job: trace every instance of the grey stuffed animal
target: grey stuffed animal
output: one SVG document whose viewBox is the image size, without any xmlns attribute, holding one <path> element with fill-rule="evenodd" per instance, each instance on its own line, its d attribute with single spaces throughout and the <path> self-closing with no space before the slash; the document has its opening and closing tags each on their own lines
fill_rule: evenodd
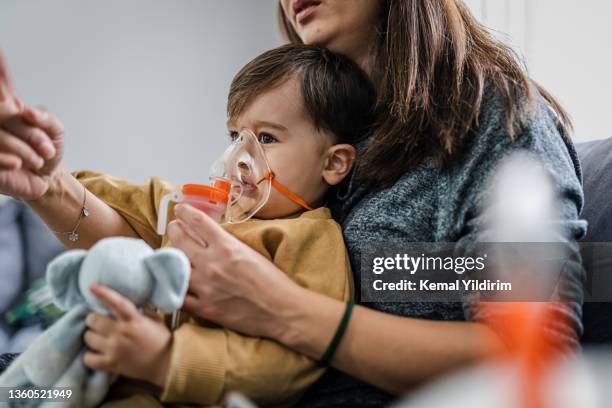
<svg viewBox="0 0 612 408">
<path fill-rule="evenodd" d="M 82 337 L 85 330 L 85 317 L 92 311 L 104 314 L 111 313 L 89 290 L 92 284 L 99 283 L 112 288 L 128 298 L 139 308 L 149 303 L 168 314 L 180 308 L 187 290 L 191 267 L 187 257 L 178 249 L 168 248 L 155 251 L 141 240 L 128 238 L 109 238 L 100 241 L 89 250 L 73 250 L 59 256 L 48 265 L 47 279 L 56 304 L 66 312 L 57 322 L 43 333 L 25 352 L 18 357 L 0 377 L 0 387 L 25 388 L 69 387 L 72 392 L 71 396 L 64 406 L 91 407 L 100 404 L 116 377 L 105 372 L 91 371 L 84 366 L 83 357 L 86 350 Z M 26 404 L 20 402 L 19 406 L 45 406 L 41 401 L 32 401 Z M 49 406 L 57 407 L 59 403 L 48 401 Z"/>
</svg>

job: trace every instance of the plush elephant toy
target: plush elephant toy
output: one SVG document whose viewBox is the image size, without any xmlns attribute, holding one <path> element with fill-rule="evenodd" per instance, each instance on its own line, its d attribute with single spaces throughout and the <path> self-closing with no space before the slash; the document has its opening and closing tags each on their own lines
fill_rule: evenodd
<svg viewBox="0 0 612 408">
<path fill-rule="evenodd" d="M 187 257 L 178 249 L 168 248 L 155 251 L 141 240 L 128 238 L 109 238 L 100 241 L 89 250 L 75 250 L 64 253 L 51 262 L 47 269 L 47 280 L 55 302 L 66 313 L 40 336 L 25 352 L 18 357 L 0 377 L 0 387 L 27 388 L 69 387 L 72 392 L 71 397 L 61 406 L 89 407 L 97 405 L 103 400 L 116 376 L 107 373 L 89 370 L 84 366 L 83 359 L 86 347 L 83 341 L 86 315 L 91 312 L 106 314 L 111 313 L 89 290 L 92 284 L 99 283 L 110 287 L 128 298 L 139 308 L 151 303 L 164 313 L 172 313 L 181 307 L 186 293 L 191 269 Z M 18 406 L 46 406 L 39 400 L 25 404 L 21 401 Z M 48 401 L 47 405 L 57 407 L 59 403 Z"/>
</svg>

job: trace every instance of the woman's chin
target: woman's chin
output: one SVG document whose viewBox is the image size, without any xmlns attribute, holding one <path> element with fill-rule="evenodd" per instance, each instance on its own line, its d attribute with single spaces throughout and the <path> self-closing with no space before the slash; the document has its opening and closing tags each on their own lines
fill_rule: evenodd
<svg viewBox="0 0 612 408">
<path fill-rule="evenodd" d="M 342 39 L 335 36 L 324 36 L 317 34 L 317 35 L 301 37 L 303 42 L 308 45 L 314 45 L 321 46 L 333 52 L 345 55 L 348 55 L 348 48 L 342 45 L 346 43 L 342 41 Z"/>
<path fill-rule="evenodd" d="M 307 26 L 303 28 L 299 31 L 299 35 L 303 42 L 308 45 L 316 45 L 326 47 L 332 42 L 333 36 L 329 34 L 326 30 L 315 23 L 311 23 L 313 26 Z"/>
</svg>

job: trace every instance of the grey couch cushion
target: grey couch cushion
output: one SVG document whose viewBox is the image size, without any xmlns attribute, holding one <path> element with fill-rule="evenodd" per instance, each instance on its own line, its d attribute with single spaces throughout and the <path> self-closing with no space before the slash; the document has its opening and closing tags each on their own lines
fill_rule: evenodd
<svg viewBox="0 0 612 408">
<path fill-rule="evenodd" d="M 0 352 L 9 351 L 22 351 L 31 341 L 40 328 L 34 327 L 23 328 L 11 327 L 5 322 L 4 313 L 21 299 L 23 292 L 37 279 L 44 276 L 48 262 L 65 249 L 33 211 L 23 203 L 11 199 L 7 200 L 3 198 L 0 201 Z"/>
<path fill-rule="evenodd" d="M 587 242 L 612 242 L 612 138 L 575 145 L 582 165 L 585 200 L 585 205 L 581 216 L 589 222 L 587 235 L 583 240 Z M 596 343 L 612 343 L 612 303 L 599 303 L 587 302 L 583 308 L 584 334 L 582 340 L 583 344 Z M 592 260 L 587 253 L 582 253 L 587 274 L 592 272 Z M 612 274 L 612 262 L 610 266 L 602 268 Z"/>
<path fill-rule="evenodd" d="M 576 145 L 583 172 L 585 199 L 585 205 L 582 215 L 589 223 L 588 231 L 584 241 L 593 242 L 612 242 L 612 138 L 603 140 L 584 143 Z"/>
<path fill-rule="evenodd" d="M 3 321 L 2 316 L 23 289 L 25 272 L 24 248 L 23 239 L 20 226 L 18 220 L 22 212 L 22 208 L 18 202 L 11 200 L 0 203 L 0 278 L 2 282 L 0 286 L 0 321 Z"/>
</svg>

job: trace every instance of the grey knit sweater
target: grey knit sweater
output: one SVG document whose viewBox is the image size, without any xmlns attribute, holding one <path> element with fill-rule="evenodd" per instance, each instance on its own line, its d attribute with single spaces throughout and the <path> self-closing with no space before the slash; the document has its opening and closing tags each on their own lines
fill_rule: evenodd
<svg viewBox="0 0 612 408">
<path fill-rule="evenodd" d="M 513 142 L 504 127 L 505 117 L 503 102 L 496 91 L 490 89 L 485 96 L 480 118 L 480 126 L 466 147 L 447 168 L 441 169 L 427 163 L 406 174 L 391 187 L 383 190 L 368 191 L 356 183 L 346 183 L 344 199 L 340 193 L 332 206 L 336 219 L 341 222 L 354 273 L 358 294 L 360 278 L 359 255 L 363 250 L 395 240 L 406 242 L 457 242 L 465 244 L 477 241 L 484 229 L 482 204 L 487 193 L 487 181 L 504 157 L 522 148 L 539 157 L 560 192 L 562 215 L 560 221 L 565 238 L 574 252 L 576 262 L 571 267 L 568 297 L 577 299 L 570 311 L 566 311 L 571 325 L 556 325 L 550 328 L 559 336 L 576 345 L 582 331 L 581 310 L 583 270 L 580 264 L 580 256 L 575 242 L 585 236 L 587 224 L 578 218 L 583 205 L 580 167 L 573 145 L 565 142 L 556 127 L 554 113 L 538 94 L 536 112 Z M 387 405 L 394 398 L 385 392 L 331 369 L 306 393 L 301 406 L 312 407 L 378 407 Z M 363 306 L 390 313 L 408 317 L 437 320 L 477 320 L 482 318 L 465 303 L 414 303 L 367 303 Z"/>
</svg>

